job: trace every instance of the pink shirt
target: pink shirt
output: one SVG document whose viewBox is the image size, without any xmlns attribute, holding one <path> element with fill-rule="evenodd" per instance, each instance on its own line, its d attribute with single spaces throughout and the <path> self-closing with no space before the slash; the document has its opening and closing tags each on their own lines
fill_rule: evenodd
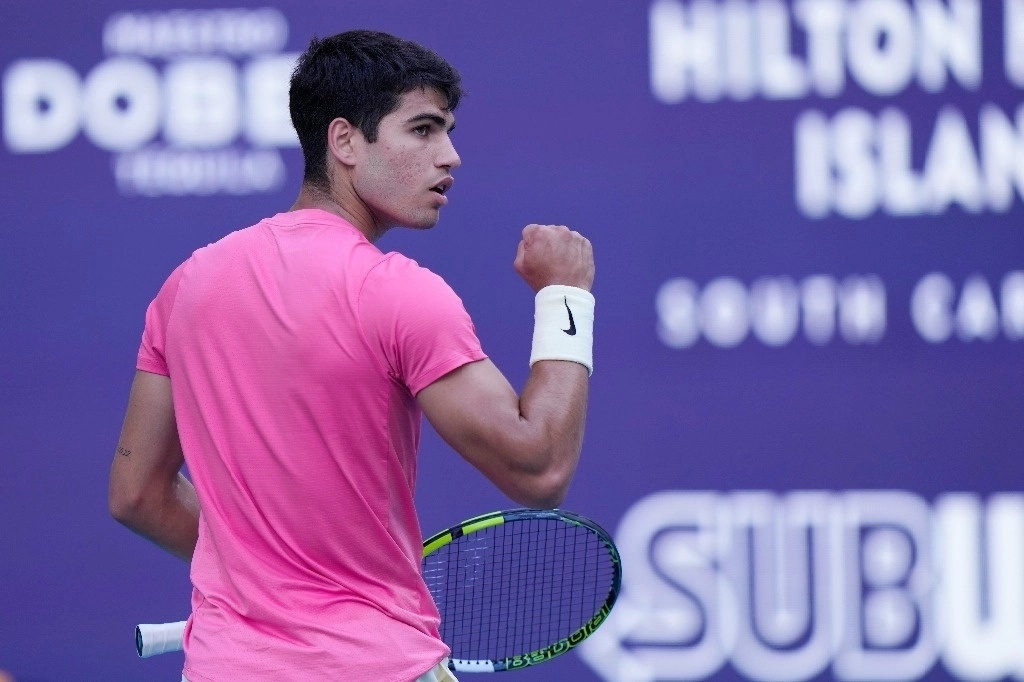
<svg viewBox="0 0 1024 682">
<path fill-rule="evenodd" d="M 421 534 L 413 502 L 421 414 L 414 397 L 418 391 L 459 366 L 485 357 L 462 302 L 442 279 L 399 254 L 383 254 L 351 225 L 327 212 L 308 210 L 280 214 L 197 251 L 169 277 L 148 311 L 137 368 L 170 376 L 178 428 L 188 469 L 201 503 L 199 538 L 192 564 L 192 613 L 185 637 L 185 675 L 193 682 L 211 681 L 348 679 L 407 682 L 437 663 L 449 652 L 438 636 L 438 613 L 420 577 Z"/>
</svg>

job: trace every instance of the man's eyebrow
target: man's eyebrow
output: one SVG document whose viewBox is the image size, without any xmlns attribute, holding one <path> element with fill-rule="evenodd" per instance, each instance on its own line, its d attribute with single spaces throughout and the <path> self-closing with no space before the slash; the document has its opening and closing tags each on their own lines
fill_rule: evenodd
<svg viewBox="0 0 1024 682">
<path fill-rule="evenodd" d="M 407 124 L 425 121 L 429 121 L 434 123 L 441 128 L 446 128 L 449 133 L 455 128 L 455 120 L 451 121 L 450 126 L 446 119 L 440 115 L 428 113 L 422 113 L 408 119 Z"/>
</svg>

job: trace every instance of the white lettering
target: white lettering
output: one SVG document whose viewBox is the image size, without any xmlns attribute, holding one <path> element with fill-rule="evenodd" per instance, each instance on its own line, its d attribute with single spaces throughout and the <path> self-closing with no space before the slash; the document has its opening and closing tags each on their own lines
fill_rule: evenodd
<svg viewBox="0 0 1024 682">
<path fill-rule="evenodd" d="M 976 145 L 964 115 L 950 105 L 940 109 L 919 171 L 914 168 L 913 132 L 907 115 L 898 109 L 886 108 L 876 116 L 857 108 L 843 108 L 829 120 L 819 112 L 807 111 L 795 123 L 795 197 L 802 214 L 812 218 L 823 218 L 833 212 L 850 219 L 864 218 L 880 210 L 893 216 L 941 214 L 955 205 L 973 214 L 986 209 L 1008 212 L 1018 199 L 1024 199 L 1024 104 L 1016 112 L 1016 126 L 995 104 L 986 104 L 978 114 L 979 139 Z"/>
<path fill-rule="evenodd" d="M 95 68 L 86 79 L 83 113 L 83 130 L 93 143 L 106 150 L 118 151 L 138 148 L 156 135 L 160 127 L 161 111 L 160 81 L 155 68 L 143 61 L 129 58 L 119 58 L 105 61 Z"/>
<path fill-rule="evenodd" d="M 952 308 L 955 297 L 955 288 L 950 278 L 941 273 L 931 273 L 920 280 L 913 290 L 911 301 L 911 317 L 916 330 L 923 339 L 933 344 L 942 343 L 949 339 L 953 331 L 953 321 Z"/>
<path fill-rule="evenodd" d="M 76 72 L 63 62 L 52 60 L 26 60 L 13 63 L 3 75 L 3 95 L 4 141 L 9 150 L 18 153 L 42 153 L 62 148 L 78 134 L 81 111 L 81 82 Z"/>
<path fill-rule="evenodd" d="M 809 341 L 816 345 L 823 345 L 828 343 L 834 336 L 836 324 L 837 290 L 837 284 L 833 278 L 823 275 L 815 275 L 808 278 L 801 283 L 801 300 L 804 318 L 804 331 Z"/>
<path fill-rule="evenodd" d="M 811 343 L 823 345 L 831 341 L 838 327 L 844 341 L 851 344 L 878 343 L 886 332 L 887 308 L 885 286 L 875 275 L 846 277 L 841 283 L 826 275 L 814 275 L 798 283 L 787 277 L 768 277 L 757 279 L 749 288 L 733 277 L 719 277 L 702 288 L 684 277 L 668 280 L 658 290 L 654 301 L 658 318 L 657 333 L 662 342 L 670 348 L 689 348 L 702 337 L 720 348 L 732 348 L 743 342 L 751 334 L 766 346 L 779 347 L 793 343 L 800 329 L 802 316 L 804 334 Z"/>
<path fill-rule="evenodd" d="M 666 104 L 677 103 L 694 94 L 698 99 L 709 101 L 717 100 L 721 93 L 719 68 L 720 60 L 718 36 L 719 30 L 718 17 L 714 3 L 709 0 L 697 0 L 688 8 L 675 0 L 655 0 L 649 12 L 651 86 L 655 97 Z"/>
<path fill-rule="evenodd" d="M 71 143 L 81 131 L 96 147 L 118 153 L 113 160 L 114 177 L 122 194 L 146 196 L 228 194 L 243 195 L 280 189 L 287 175 L 282 157 L 273 147 L 298 147 L 288 108 L 289 80 L 297 55 L 277 54 L 287 43 L 288 27 L 283 14 L 275 8 L 252 9 L 177 10 L 117 13 L 109 18 L 103 30 L 104 49 L 115 55 L 94 66 L 83 78 L 69 65 L 53 59 L 18 60 L 9 66 L 3 75 L 3 136 L 6 147 L 16 153 L 54 152 Z M 161 59 L 161 68 L 134 55 Z M 242 137 L 257 149 L 240 148 L 237 144 Z"/>
<path fill-rule="evenodd" d="M 744 340 L 749 330 L 750 324 L 747 302 L 747 290 L 741 282 L 733 278 L 723 277 L 714 280 L 707 285 L 701 295 L 699 303 L 700 319 L 705 336 L 714 345 L 726 348 L 736 346 Z"/>
<path fill-rule="evenodd" d="M 230 61 L 220 58 L 187 58 L 173 62 L 167 69 L 167 98 L 175 103 L 167 111 L 167 124 L 164 130 L 164 136 L 173 146 L 194 147 L 223 146 L 238 136 L 241 125 L 241 95 L 238 80 L 238 73 Z"/>
<path fill-rule="evenodd" d="M 874 123 L 870 114 L 859 109 L 847 108 L 837 114 L 832 124 L 833 163 L 835 171 L 834 199 L 836 211 L 847 218 L 864 218 L 877 208 L 880 185 L 875 168 L 874 141 Z"/>
<path fill-rule="evenodd" d="M 831 634 L 828 624 L 832 617 L 830 596 L 836 589 L 829 567 L 830 554 L 834 551 L 829 533 L 830 499 L 826 493 L 794 493 L 781 500 L 766 492 L 735 493 L 729 501 L 732 528 L 720 531 L 728 538 L 722 563 L 723 579 L 732 586 L 739 604 L 750 605 L 750 616 L 737 618 L 738 637 L 731 657 L 735 667 L 750 679 L 771 682 L 783 682 L 810 679 L 827 669 L 832 653 Z"/>
<path fill-rule="evenodd" d="M 940 542 L 938 549 L 943 573 L 938 599 L 940 622 L 946 630 L 942 662 L 954 675 L 966 680 L 993 681 L 1012 676 L 1019 680 L 1024 674 L 1024 581 L 1024 503 L 1019 495 L 995 495 L 987 506 L 986 523 L 982 523 L 981 503 L 974 494 L 949 494 L 940 499 L 936 508 Z"/>
<path fill-rule="evenodd" d="M 983 178 L 988 202 L 994 210 L 1002 212 L 1009 211 L 1014 201 L 1016 187 L 1016 196 L 1024 199 L 1024 105 L 1019 106 L 1016 113 L 1016 130 L 1008 117 L 995 105 L 986 105 L 981 109 L 980 130 L 980 148 Z"/>
<path fill-rule="evenodd" d="M 837 97 L 846 89 L 847 77 L 866 91 L 877 96 L 890 96 L 907 89 L 915 81 L 929 93 L 943 90 L 951 78 L 966 89 L 977 89 L 982 81 L 982 33 L 980 0 L 795 0 L 789 3 L 779 0 L 691 0 L 654 0 L 649 13 L 651 89 L 657 100 L 674 104 L 691 97 L 710 102 L 726 97 L 744 101 L 758 94 L 768 99 L 795 99 L 814 93 L 823 97 Z M 1024 31 L 1022 0 L 1007 0 L 1007 70 L 1024 78 L 1024 50 L 1014 38 Z"/>
<path fill-rule="evenodd" d="M 848 31 L 850 70 L 858 82 L 870 92 L 879 96 L 891 95 L 904 89 L 913 78 L 915 63 L 915 38 L 912 14 L 906 4 L 897 0 L 863 0 L 857 5 L 858 11 L 850 13 Z"/>
<path fill-rule="evenodd" d="M 662 342 L 670 348 L 686 348 L 692 346 L 699 339 L 701 332 L 697 306 L 698 288 L 692 281 L 682 278 L 675 278 L 664 283 L 657 292 L 655 303 L 658 319 L 657 333 Z"/>
<path fill-rule="evenodd" d="M 246 98 L 249 103 L 245 110 L 245 128 L 248 139 L 255 145 L 262 146 L 293 147 L 298 145 L 298 139 L 290 118 L 289 107 L 289 91 L 290 77 L 298 57 L 295 53 L 255 59 L 246 66 L 243 77 L 244 90 L 247 94 Z"/>
<path fill-rule="evenodd" d="M 832 492 L 800 491 L 779 495 L 765 491 L 725 493 L 665 491 L 641 499 L 627 511 L 615 535 L 624 565 L 622 592 L 607 622 L 578 648 L 582 659 L 607 682 L 670 682 L 711 678 L 729 662 L 745 679 L 799 682 L 820 679 L 829 667 L 836 680 L 905 681 L 924 679 L 939 660 L 958 679 L 991 682 L 1024 674 L 1024 494 L 996 494 L 985 504 L 974 494 L 952 493 L 939 496 L 933 508 L 914 493 L 892 490 Z"/>
<path fill-rule="evenodd" d="M 812 218 L 821 218 L 827 216 L 833 208 L 832 156 L 831 152 L 832 144 L 829 122 L 822 113 L 813 110 L 802 113 L 797 119 L 795 126 L 795 192 L 797 205 L 805 216 Z"/>
<path fill-rule="evenodd" d="M 163 128 L 164 142 L 183 148 L 208 148 L 229 146 L 243 134 L 256 146 L 298 146 L 288 110 L 288 78 L 296 57 L 290 54 L 258 58 L 245 65 L 240 79 L 236 63 L 218 57 L 188 57 L 169 61 L 162 74 L 152 64 L 135 58 L 110 58 L 95 66 L 82 83 L 72 67 L 55 60 L 26 60 L 14 63 L 3 75 L 4 140 L 9 150 L 21 153 L 51 152 L 70 144 L 81 128 L 94 144 L 108 151 L 136 150 L 156 140 Z"/>
<path fill-rule="evenodd" d="M 869 343 L 878 343 L 884 335 L 886 327 L 886 298 L 884 285 L 878 277 L 872 276 L 860 277 L 852 276 L 844 279 L 839 288 L 839 326 L 844 339 L 850 344 Z"/>
<path fill-rule="evenodd" d="M 843 556 L 854 558 L 845 565 L 851 568 L 841 582 L 843 589 L 844 636 L 836 653 L 834 667 L 836 677 L 842 680 L 918 680 L 934 663 L 936 653 L 931 596 L 933 586 L 930 521 L 928 506 L 915 494 L 895 491 L 853 491 L 843 495 Z"/>
<path fill-rule="evenodd" d="M 804 63 L 797 60 L 789 51 L 792 40 L 789 25 L 789 16 L 785 6 L 780 0 L 762 0 L 756 5 L 758 32 L 758 62 L 762 70 L 764 95 L 770 99 L 794 99 L 807 94 L 808 86 Z"/>
<path fill-rule="evenodd" d="M 623 518 L 617 534 L 617 545 L 624 565 L 630 566 L 629 574 L 623 576 L 624 590 L 608 620 L 577 650 L 605 681 L 670 682 L 705 679 L 724 666 L 735 637 L 735 598 L 718 577 L 719 502 L 716 493 L 665 492 L 652 494 L 635 503 Z"/>
<path fill-rule="evenodd" d="M 973 275 L 965 282 L 956 312 L 956 325 L 959 338 L 964 341 L 979 339 L 991 341 L 998 335 L 999 327 L 999 312 L 993 293 L 986 280 L 979 275 Z"/>
<path fill-rule="evenodd" d="M 1003 280 L 1001 290 L 1001 309 L 1003 329 L 1006 337 L 1011 340 L 1024 340 L 1024 271 L 1015 271 L 1006 275 Z"/>
<path fill-rule="evenodd" d="M 982 209 L 984 200 L 980 170 L 967 125 L 962 115 L 953 107 L 944 107 L 939 114 L 932 140 L 925 162 L 923 173 L 926 185 L 930 191 L 930 209 L 932 213 L 939 214 L 946 210 L 951 203 L 956 203 L 969 212 L 977 212 Z"/>
<path fill-rule="evenodd" d="M 978 0 L 949 0 L 948 5 L 941 0 L 916 0 L 921 36 L 918 58 L 919 62 L 918 79 L 922 87 L 928 92 L 941 92 L 947 85 L 947 69 L 954 74 L 957 81 L 966 88 L 975 89 L 980 86 L 982 79 L 981 12 Z"/>
<path fill-rule="evenodd" d="M 833 97 L 842 92 L 846 81 L 842 36 L 845 23 L 844 0 L 796 0 L 793 8 L 796 20 L 805 28 L 807 36 L 807 50 L 810 76 L 816 92 L 825 97 Z"/>
<path fill-rule="evenodd" d="M 1004 0 L 1004 61 L 1006 74 L 1010 81 L 1018 88 L 1024 88 L 1024 0 Z"/>
<path fill-rule="evenodd" d="M 119 190 L 125 195 L 156 196 L 208 195 L 217 194 L 244 195 L 274 191 L 283 186 L 286 178 L 286 170 L 280 153 L 274 149 L 244 151 L 230 148 L 207 151 L 196 151 L 162 148 L 157 145 L 119 155 L 114 162 L 115 176 Z"/>
<path fill-rule="evenodd" d="M 220 58 L 189 58 L 172 62 L 166 72 L 167 106 L 167 116 L 164 134 L 168 142 L 172 145 L 184 148 L 193 147 L 204 148 L 229 145 L 238 135 L 241 123 L 240 91 L 236 69 L 230 61 Z"/>
<path fill-rule="evenodd" d="M 752 284 L 750 294 L 750 317 L 754 335 L 765 344 L 771 346 L 782 346 L 788 344 L 798 331 L 800 315 L 800 299 L 796 284 L 789 278 L 761 278 Z"/>
<path fill-rule="evenodd" d="M 912 172 L 911 128 L 909 119 L 901 111 L 894 109 L 887 109 L 880 113 L 878 120 L 878 141 L 879 167 L 881 175 L 885 179 L 881 184 L 883 206 L 888 214 L 901 216 L 906 215 L 919 215 L 924 209 L 924 192 L 920 178 Z"/>
<path fill-rule="evenodd" d="M 741 101 L 750 99 L 757 93 L 757 66 L 754 53 L 755 38 L 753 17 L 745 0 L 726 0 L 722 6 L 722 18 L 725 44 L 724 65 L 725 71 L 724 76 L 725 86 L 731 98 Z"/>
<path fill-rule="evenodd" d="M 218 53 L 241 56 L 280 51 L 285 46 L 288 35 L 288 24 L 282 13 L 274 8 L 255 9 L 179 10 L 148 12 L 128 12 L 115 14 L 107 20 L 103 33 L 103 44 L 109 54 L 134 54 L 149 57 L 189 54 L 203 54 Z"/>
<path fill-rule="evenodd" d="M 920 280 L 914 288 L 910 303 L 911 318 L 919 335 L 927 342 L 937 344 L 950 340 L 954 333 L 959 340 L 966 342 L 977 340 L 991 341 L 998 337 L 1001 330 L 1006 340 L 1017 341 L 1024 340 L 1024 271 L 1013 271 L 1004 276 L 1000 285 L 998 300 L 991 284 L 980 273 L 969 276 L 959 290 L 948 275 L 941 273 L 931 273 Z"/>
</svg>

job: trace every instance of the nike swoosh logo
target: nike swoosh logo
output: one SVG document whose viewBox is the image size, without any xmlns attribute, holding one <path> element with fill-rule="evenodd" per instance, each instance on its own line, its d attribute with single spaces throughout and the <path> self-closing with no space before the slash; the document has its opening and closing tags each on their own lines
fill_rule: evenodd
<svg viewBox="0 0 1024 682">
<path fill-rule="evenodd" d="M 567 303 L 567 298 L 564 298 L 564 302 L 568 313 L 569 321 L 569 325 L 570 325 L 568 329 L 561 330 L 568 335 L 572 336 L 576 335 L 576 328 L 572 312 Z"/>
</svg>

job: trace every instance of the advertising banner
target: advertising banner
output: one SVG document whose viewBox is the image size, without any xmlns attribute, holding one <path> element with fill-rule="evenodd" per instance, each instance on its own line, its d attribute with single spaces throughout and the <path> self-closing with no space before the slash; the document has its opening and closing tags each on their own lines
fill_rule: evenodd
<svg viewBox="0 0 1024 682">
<path fill-rule="evenodd" d="M 1024 680 L 1024 0 L 522 0 L 518 2 L 259 2 L 14 0 L 0 9 L 0 154 L 4 235 L 0 258 L 0 400 L 6 451 L 0 479 L 0 668 L 21 681 L 180 679 L 181 653 L 139 661 L 131 641 L 135 623 L 182 620 L 189 615 L 189 567 L 116 523 L 107 511 L 107 484 L 148 305 L 170 272 L 193 251 L 292 206 L 302 180 L 302 155 L 287 112 L 288 78 L 310 38 L 362 27 L 387 31 L 431 47 L 460 70 L 466 90 L 452 137 L 462 161 L 439 224 L 431 230 L 394 229 L 377 242 L 440 274 L 462 298 L 486 353 L 518 389 L 527 378 L 533 319 L 533 294 L 511 267 L 521 231 L 529 223 L 566 224 L 592 240 L 597 265 L 594 366 L 584 454 L 564 507 L 597 521 L 615 536 L 623 561 L 623 591 L 607 622 L 573 652 L 514 675 L 516 679 L 603 682 Z M 416 490 L 420 521 L 426 535 L 483 512 L 515 507 L 425 425 Z"/>
</svg>

